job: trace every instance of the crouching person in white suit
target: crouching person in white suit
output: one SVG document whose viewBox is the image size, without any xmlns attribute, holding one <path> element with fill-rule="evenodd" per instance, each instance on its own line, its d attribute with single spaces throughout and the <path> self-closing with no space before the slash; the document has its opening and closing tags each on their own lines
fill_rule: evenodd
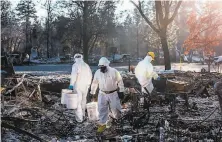
<svg viewBox="0 0 222 142">
<path fill-rule="evenodd" d="M 98 85 L 100 90 L 99 92 L 98 99 L 99 123 L 99 126 L 97 132 L 101 133 L 102 132 L 104 131 L 107 126 L 108 117 L 109 113 L 109 108 L 114 118 L 118 119 L 121 115 L 121 107 L 120 100 L 118 95 L 123 95 L 124 89 L 124 85 L 122 79 L 119 72 L 115 69 L 110 67 L 109 64 L 110 63 L 107 58 L 103 57 L 99 60 L 99 65 L 100 69 L 96 71 L 95 76 L 94 74 L 94 79 L 91 86 L 91 95 L 95 95 Z M 120 90 L 117 92 L 118 88 Z"/>
<path fill-rule="evenodd" d="M 90 68 L 88 64 L 86 64 L 83 60 L 83 56 L 80 54 L 75 54 L 74 58 L 75 62 L 72 67 L 72 70 L 70 84 L 69 89 L 73 90 L 77 90 L 80 94 L 78 96 L 78 103 L 77 110 L 75 110 L 76 121 L 78 122 L 82 122 L 85 118 L 86 103 L 86 99 L 89 87 L 90 87 L 92 79 L 92 73 Z"/>
<path fill-rule="evenodd" d="M 141 61 L 138 64 L 135 69 L 135 75 L 138 80 L 139 84 L 140 83 L 142 90 L 141 90 L 146 97 L 147 100 L 145 101 L 144 108 L 148 109 L 149 107 L 149 103 L 146 102 L 149 102 L 151 98 L 150 98 L 154 88 L 152 81 L 152 79 L 159 80 L 160 80 L 160 78 L 156 72 L 154 71 L 153 66 L 151 63 L 154 59 L 155 58 L 155 54 L 152 52 L 148 52 L 146 57 Z"/>
<path fill-rule="evenodd" d="M 138 64 L 135 69 L 135 75 L 139 82 L 142 88 L 142 92 L 146 94 L 151 94 L 154 88 L 152 81 L 152 78 L 156 79 L 154 80 L 159 80 L 160 78 L 156 72 L 154 71 L 153 66 L 151 63 L 154 59 L 155 58 L 155 54 L 152 52 L 148 52 L 146 57 L 141 61 Z"/>
</svg>

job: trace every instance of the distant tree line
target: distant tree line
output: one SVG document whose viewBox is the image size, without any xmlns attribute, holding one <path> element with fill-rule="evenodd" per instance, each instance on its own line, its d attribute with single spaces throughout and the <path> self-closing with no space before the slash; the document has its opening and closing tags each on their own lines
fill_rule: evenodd
<svg viewBox="0 0 222 142">
<path fill-rule="evenodd" d="M 36 15 L 37 11 L 35 4 L 36 2 L 32 0 L 20 0 L 15 9 L 13 9 L 11 1 L 7 0 L 1 0 L 1 46 L 8 53 L 23 53 L 30 54 L 32 48 L 37 49 L 39 57 L 49 58 L 59 56 L 63 56 L 69 54 L 73 55 L 78 52 L 84 54 L 84 60 L 88 61 L 91 56 L 96 55 L 101 55 L 108 56 L 113 53 L 114 48 L 116 53 L 124 53 L 131 54 L 132 57 L 139 58 L 144 57 L 148 51 L 154 51 L 157 56 L 157 61 L 163 57 L 166 70 L 171 68 L 170 64 L 174 59 L 172 51 L 178 52 L 179 55 L 183 54 L 182 44 L 189 34 L 189 28 L 186 23 L 191 12 L 191 9 L 195 10 L 194 2 L 168 1 L 148 1 L 142 0 L 137 3 L 131 2 L 135 8 L 130 11 L 123 11 L 116 15 L 117 5 L 122 2 L 112 1 L 86 1 L 60 0 L 56 1 L 46 0 L 42 0 L 42 8 L 46 9 L 46 14 L 43 18 Z"/>
</svg>

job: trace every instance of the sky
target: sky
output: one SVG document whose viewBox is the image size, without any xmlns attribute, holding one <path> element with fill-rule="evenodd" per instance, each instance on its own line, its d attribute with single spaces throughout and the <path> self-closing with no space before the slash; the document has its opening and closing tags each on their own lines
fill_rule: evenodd
<svg viewBox="0 0 222 142">
<path fill-rule="evenodd" d="M 118 14 L 122 11 L 126 11 L 125 10 L 129 12 L 132 11 L 132 10 L 134 7 L 132 3 L 131 4 L 130 0 L 119 0 L 121 1 L 117 4 L 117 8 L 115 13 Z M 43 7 L 43 6 L 45 2 L 45 0 L 32 0 L 34 1 L 36 5 L 36 9 L 37 13 L 36 15 L 41 19 L 41 18 L 45 18 L 47 15 L 46 11 Z M 12 3 L 12 8 L 15 8 L 19 2 L 19 0 L 10 0 Z M 52 0 L 53 4 L 54 3 L 58 0 Z M 125 18 L 124 16 L 123 19 Z"/>
</svg>

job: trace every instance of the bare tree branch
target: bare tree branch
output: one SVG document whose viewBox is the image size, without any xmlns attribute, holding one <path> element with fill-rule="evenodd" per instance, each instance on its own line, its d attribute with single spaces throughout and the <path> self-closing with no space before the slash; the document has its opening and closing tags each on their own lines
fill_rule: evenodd
<svg viewBox="0 0 222 142">
<path fill-rule="evenodd" d="M 74 0 L 70 3 L 74 3 L 79 7 L 84 8 L 83 2 L 81 1 L 74 1 Z"/>
<path fill-rule="evenodd" d="M 131 0 L 131 2 L 139 11 L 141 15 L 144 19 L 155 32 L 159 33 L 159 31 L 153 24 L 145 15 L 141 8 L 142 7 L 140 7 L 137 5 Z M 141 5 L 141 3 L 139 0 L 139 5 Z"/>
<path fill-rule="evenodd" d="M 171 18 L 169 18 L 168 23 L 168 24 L 172 22 L 176 16 L 178 12 L 179 8 L 182 3 L 182 1 L 179 1 L 177 4 L 177 5 L 173 14 Z"/>
<path fill-rule="evenodd" d="M 170 6 L 169 1 L 166 1 L 165 4 L 164 8 L 165 6 L 165 15 L 164 20 L 167 20 L 169 17 L 169 10 Z"/>
<path fill-rule="evenodd" d="M 156 9 L 156 22 L 159 29 L 161 29 L 160 21 L 158 11 Z M 156 4 L 155 3 L 155 8 L 158 9 Z"/>
<path fill-rule="evenodd" d="M 98 35 L 95 35 L 94 40 L 93 38 L 92 44 L 89 50 L 89 53 L 92 52 L 93 49 L 98 37 Z"/>
<path fill-rule="evenodd" d="M 158 20 L 157 23 L 160 23 L 160 27 L 161 29 L 161 26 L 164 26 L 162 25 L 161 24 L 163 23 L 163 11 L 161 3 L 161 1 L 155 1 L 156 12 L 158 16 Z"/>
</svg>

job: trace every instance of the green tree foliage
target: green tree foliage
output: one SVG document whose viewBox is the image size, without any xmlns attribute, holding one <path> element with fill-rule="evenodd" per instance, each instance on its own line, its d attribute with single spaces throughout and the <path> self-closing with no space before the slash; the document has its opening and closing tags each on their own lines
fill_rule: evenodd
<svg viewBox="0 0 222 142">
<path fill-rule="evenodd" d="M 67 32 L 65 32 L 60 40 L 71 48 L 72 52 L 82 52 L 84 55 L 84 59 L 87 63 L 88 61 L 88 56 L 92 51 L 95 47 L 97 45 L 106 43 L 110 43 L 111 44 L 106 46 L 111 46 L 113 38 L 114 37 L 113 32 L 115 28 L 114 19 L 115 6 L 115 2 L 107 1 L 100 1 L 102 2 L 94 1 L 63 1 L 63 7 L 67 9 L 68 9 L 68 13 L 69 17 L 64 17 L 57 18 L 57 30 L 67 30 Z M 66 25 L 66 28 L 58 25 L 64 22 L 59 20 L 65 20 L 68 22 L 64 25 Z"/>
<path fill-rule="evenodd" d="M 31 29 L 31 25 L 30 20 L 31 18 L 35 18 L 36 16 L 36 12 L 35 5 L 32 0 L 21 0 L 18 4 L 16 8 L 16 9 L 18 13 L 17 14 L 21 21 L 25 20 L 25 38 L 26 36 L 25 41 L 26 41 L 25 43 L 25 47 L 26 53 L 30 54 L 31 50 L 31 35 L 30 33 Z"/>
<path fill-rule="evenodd" d="M 7 0 L 2 0 L 1 3 L 1 28 L 5 28 L 9 23 L 10 19 L 10 11 L 11 3 Z"/>
</svg>

